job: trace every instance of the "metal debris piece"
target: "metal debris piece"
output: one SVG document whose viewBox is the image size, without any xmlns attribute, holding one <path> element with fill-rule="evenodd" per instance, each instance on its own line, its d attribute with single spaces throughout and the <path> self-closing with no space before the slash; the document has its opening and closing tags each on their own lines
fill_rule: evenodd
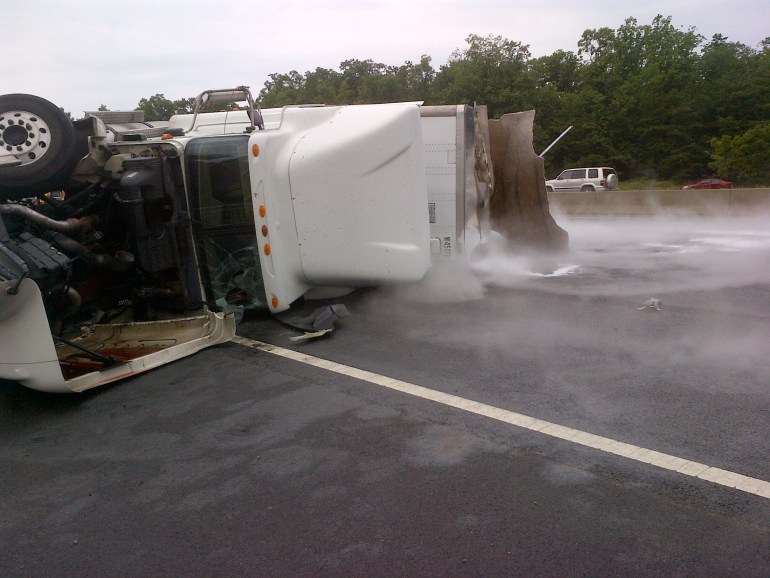
<svg viewBox="0 0 770 578">
<path fill-rule="evenodd" d="M 332 332 L 334 329 L 324 329 L 319 331 L 313 332 L 306 332 L 302 335 L 290 337 L 291 341 L 295 342 L 304 341 L 317 338 L 325 335 Z"/>
<path fill-rule="evenodd" d="M 653 309 L 657 311 L 661 310 L 662 303 L 660 299 L 656 298 L 651 298 L 643 303 L 643 306 L 638 308 L 638 310 Z"/>
<path fill-rule="evenodd" d="M 295 329 L 311 332 L 327 329 L 334 329 L 334 324 L 336 320 L 349 315 L 349 312 L 344 304 L 334 304 L 315 309 L 309 316 L 299 317 L 291 311 L 281 314 L 275 316 L 280 322 Z"/>
</svg>

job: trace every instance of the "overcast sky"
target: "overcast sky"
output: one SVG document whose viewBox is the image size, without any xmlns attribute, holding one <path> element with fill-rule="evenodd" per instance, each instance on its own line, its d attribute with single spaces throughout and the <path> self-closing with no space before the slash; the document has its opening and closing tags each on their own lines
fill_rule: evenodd
<svg viewBox="0 0 770 578">
<path fill-rule="evenodd" d="M 501 36 L 528 45 L 534 58 L 562 49 L 575 52 L 583 30 L 605 27 L 616 29 L 630 16 L 648 25 L 657 14 L 672 17 L 672 25 L 685 31 L 691 27 L 708 39 L 718 33 L 753 47 L 770 35 L 770 0 L 528 0 L 294 0 L 265 2 L 256 0 L 0 0 L 2 20 L 0 68 L 0 94 L 21 92 L 45 97 L 77 117 L 104 104 L 111 110 L 134 109 L 141 98 L 160 93 L 173 100 L 197 95 L 201 90 L 248 84 L 256 96 L 271 73 L 304 72 L 320 67 L 337 70 L 342 60 L 357 59 L 400 65 L 407 61 L 418 62 L 423 54 L 430 56 L 437 71 L 455 49 L 465 49 L 468 34 Z"/>
</svg>

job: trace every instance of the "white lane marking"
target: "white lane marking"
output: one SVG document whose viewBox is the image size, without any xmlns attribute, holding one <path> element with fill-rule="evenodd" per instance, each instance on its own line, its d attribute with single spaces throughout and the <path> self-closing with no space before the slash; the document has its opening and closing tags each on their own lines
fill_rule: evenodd
<svg viewBox="0 0 770 578">
<path fill-rule="evenodd" d="M 618 441 L 471 400 L 363 370 L 236 335 L 232 341 L 241 345 L 269 353 L 394 390 L 428 400 L 585 446 L 694 477 L 770 499 L 770 482 L 637 446 Z"/>
</svg>

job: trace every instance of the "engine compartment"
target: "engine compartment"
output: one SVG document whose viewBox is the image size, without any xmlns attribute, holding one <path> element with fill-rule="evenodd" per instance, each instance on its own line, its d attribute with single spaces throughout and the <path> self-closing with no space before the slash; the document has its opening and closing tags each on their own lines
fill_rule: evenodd
<svg viewBox="0 0 770 578">
<path fill-rule="evenodd" d="M 0 381 L 11 380 L 37 390 L 52 392 L 81 391 L 161 365 L 234 337 L 236 316 L 246 309 L 266 307 L 256 243 L 246 149 L 249 133 L 264 126 L 247 86 L 230 90 L 204 91 L 196 103 L 196 114 L 205 108 L 245 100 L 249 103 L 249 122 L 241 134 L 211 139 L 207 135 L 185 136 L 186 130 L 169 126 L 168 121 L 145 123 L 142 111 L 111 111 L 87 113 L 82 120 L 72 121 L 61 108 L 40 97 L 26 94 L 0 94 L 0 335 Z"/>
<path fill-rule="evenodd" d="M 32 278 L 40 288 L 47 314 L 55 334 L 63 335 L 86 324 L 153 320 L 185 315 L 201 307 L 202 297 L 196 271 L 193 246 L 178 156 L 172 147 L 142 150 L 143 157 L 130 152 L 112 156 L 109 161 L 110 168 L 98 180 L 82 182 L 66 190 L 45 193 L 0 204 L 0 282 Z"/>
<path fill-rule="evenodd" d="M 200 347 L 187 342 L 204 342 L 214 334 L 225 341 L 234 329 L 221 324 L 226 315 L 209 312 L 203 295 L 187 198 L 185 193 L 181 146 L 177 142 L 147 141 L 112 143 L 101 121 L 91 120 L 96 132 L 88 137 L 90 153 L 81 159 L 63 189 L 12 196 L 0 190 L 0 281 L 9 315 L 16 306 L 12 300 L 26 282 L 33 281 L 38 291 L 17 296 L 16 300 L 39 301 L 44 309 L 48 336 L 38 326 L 20 334 L 33 336 L 27 346 L 48 352 L 55 345 L 55 356 L 68 389 L 90 387 L 110 373 L 118 379 L 133 371 L 130 361 L 140 359 L 142 370 L 150 365 L 150 357 L 175 346 L 186 355 Z M 9 375 L 14 379 L 23 355 L 16 351 L 0 358 L 0 376 Z M 2 320 L 5 334 L 18 330 L 22 317 Z M 45 383 L 34 383 L 34 388 L 59 391 Z M 92 379 L 94 373 L 106 374 Z"/>
</svg>

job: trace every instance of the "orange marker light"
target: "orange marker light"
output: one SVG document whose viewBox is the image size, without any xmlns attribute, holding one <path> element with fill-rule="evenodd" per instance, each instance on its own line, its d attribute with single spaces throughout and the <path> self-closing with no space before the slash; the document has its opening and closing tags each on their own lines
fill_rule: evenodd
<svg viewBox="0 0 770 578">
<path fill-rule="evenodd" d="M 255 143 L 252 147 L 252 153 L 254 157 L 258 157 L 260 152 L 259 146 L 256 144 Z"/>
<path fill-rule="evenodd" d="M 268 233 L 268 229 L 266 225 L 262 225 L 261 230 L 263 236 L 266 237 L 267 237 Z"/>
<path fill-rule="evenodd" d="M 270 255 L 271 251 L 270 245 L 269 244 L 265 244 L 264 247 L 264 251 L 265 255 Z"/>
<path fill-rule="evenodd" d="M 275 309 L 277 309 L 279 305 L 279 303 L 278 298 L 274 295 L 273 294 L 271 301 L 272 307 Z"/>
<path fill-rule="evenodd" d="M 260 217 L 264 218 L 266 213 L 266 211 L 264 205 L 260 205 L 258 209 L 258 210 Z"/>
</svg>

